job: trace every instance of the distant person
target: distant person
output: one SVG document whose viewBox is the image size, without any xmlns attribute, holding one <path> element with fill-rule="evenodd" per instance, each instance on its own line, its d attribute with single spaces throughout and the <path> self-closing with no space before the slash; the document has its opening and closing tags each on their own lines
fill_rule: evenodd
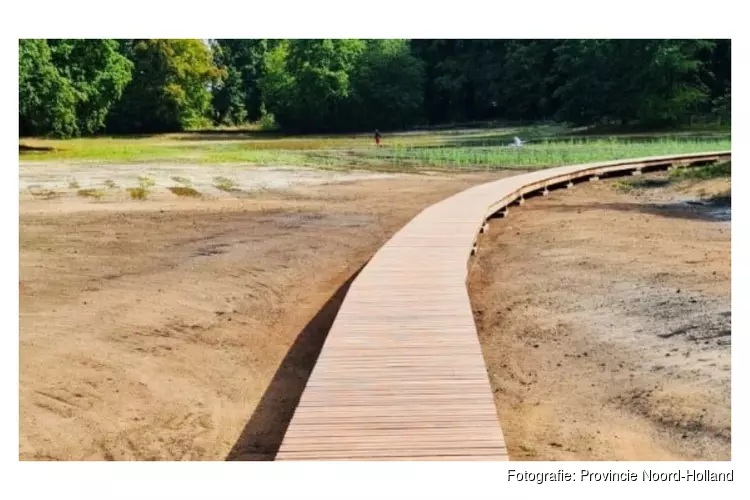
<svg viewBox="0 0 750 500">
<path fill-rule="evenodd" d="M 376 145 L 377 146 L 379 146 L 381 141 L 381 135 L 378 129 L 376 129 L 374 133 L 374 137 Z"/>
</svg>

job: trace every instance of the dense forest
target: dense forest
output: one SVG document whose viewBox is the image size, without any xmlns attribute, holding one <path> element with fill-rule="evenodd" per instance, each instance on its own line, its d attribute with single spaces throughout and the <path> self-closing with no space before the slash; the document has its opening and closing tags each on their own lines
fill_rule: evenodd
<svg viewBox="0 0 750 500">
<path fill-rule="evenodd" d="M 731 103 L 731 40 L 484 40 L 237 39 L 223 40 L 165 39 L 102 40 L 96 39 L 25 39 L 19 41 L 19 131 L 22 136 L 76 137 L 101 133 L 153 133 L 256 123 L 263 128 L 298 133 L 401 129 L 418 126 L 493 120 L 556 120 L 576 124 L 603 124 L 657 126 L 679 124 L 698 119 L 729 121 Z"/>
</svg>

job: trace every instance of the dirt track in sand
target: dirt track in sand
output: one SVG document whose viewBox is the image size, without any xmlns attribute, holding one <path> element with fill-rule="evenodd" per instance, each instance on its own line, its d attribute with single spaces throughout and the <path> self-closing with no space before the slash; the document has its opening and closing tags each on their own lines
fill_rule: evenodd
<svg viewBox="0 0 750 500">
<path fill-rule="evenodd" d="M 20 458 L 26 460 L 191 460 L 272 459 L 342 293 L 324 305 L 388 237 L 426 206 L 463 189 L 503 174 L 445 178 L 419 176 L 315 186 L 298 186 L 290 190 L 257 192 L 240 200 L 183 200 L 174 198 L 104 203 L 76 198 L 22 201 L 20 208 Z"/>
<path fill-rule="evenodd" d="M 469 282 L 474 311 L 498 411 L 512 460 L 730 460 L 731 427 L 730 360 L 731 356 L 730 223 L 714 219 L 715 208 L 682 205 L 677 200 L 728 190 L 729 180 L 661 186 L 664 176 L 650 176 L 650 187 L 622 193 L 613 182 L 583 185 L 572 190 L 555 191 L 547 198 L 534 198 L 519 209 L 511 210 L 509 218 L 492 222 L 487 237 L 482 239 Z"/>
</svg>

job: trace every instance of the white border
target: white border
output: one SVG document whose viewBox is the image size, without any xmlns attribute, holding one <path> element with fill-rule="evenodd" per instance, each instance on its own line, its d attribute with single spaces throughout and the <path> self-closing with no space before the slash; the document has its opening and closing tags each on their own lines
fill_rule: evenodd
<svg viewBox="0 0 750 500">
<path fill-rule="evenodd" d="M 231 463 L 149 464 L 145 463 L 85 464 L 18 463 L 18 454 L 18 265 L 17 76 L 1 80 L 5 97 L 3 109 L 2 227 L 8 232 L 3 241 L 3 290 L 2 381 L 3 399 L 2 468 L 10 498 L 212 498 L 256 497 L 265 499 L 282 497 L 297 498 L 462 498 L 560 495 L 621 497 L 678 495 L 682 498 L 731 495 L 746 478 L 748 458 L 747 395 L 747 339 L 741 334 L 750 330 L 746 312 L 748 268 L 742 261 L 750 254 L 747 235 L 748 205 L 744 196 L 734 196 L 732 284 L 734 334 L 733 339 L 733 464 L 617 463 L 337 463 Z M 90 37 L 128 38 L 142 36 L 216 38 L 400 37 L 421 38 L 519 38 L 612 37 L 733 38 L 733 61 L 749 60 L 741 17 L 734 1 L 633 1 L 625 2 L 573 1 L 480 2 L 468 0 L 452 3 L 383 0 L 366 2 L 320 0 L 274 2 L 205 2 L 136 0 L 115 4 L 90 0 L 55 1 L 41 0 L 13 7 L 16 12 L 2 20 L 5 39 L 1 49 L 5 68 L 17 68 L 17 38 Z M 584 468 L 600 471 L 642 470 L 647 467 L 667 471 L 683 468 L 722 470 L 730 467 L 735 470 L 735 483 L 546 483 L 507 483 L 507 469 L 553 472 L 561 469 L 575 473 Z M 734 137 L 743 138 L 749 85 L 746 66 L 734 63 Z M 734 184 L 742 189 L 750 185 L 745 144 L 741 139 L 733 144 Z"/>
<path fill-rule="evenodd" d="M 160 37 L 225 38 L 369 38 L 649 38 L 727 38 L 730 24 L 740 22 L 731 16 L 733 0 L 700 1 L 696 0 L 633 0 L 613 4 L 596 0 L 519 0 L 491 1 L 469 0 L 447 3 L 425 0 L 377 0 L 362 2 L 347 0 L 291 0 L 280 2 L 253 2 L 234 0 L 215 2 L 198 2 L 171 0 L 131 0 L 113 7 L 96 0 L 72 0 L 64 2 L 42 0 L 15 8 L 29 12 L 10 27 L 15 36 L 30 38 L 61 38 L 79 36 L 106 38 Z"/>
</svg>

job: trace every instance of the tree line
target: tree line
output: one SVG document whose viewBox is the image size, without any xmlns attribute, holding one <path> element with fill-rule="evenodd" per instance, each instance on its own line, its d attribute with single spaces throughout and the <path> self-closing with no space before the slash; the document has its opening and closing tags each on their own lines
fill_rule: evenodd
<svg viewBox="0 0 750 500">
<path fill-rule="evenodd" d="M 475 40 L 247 39 L 209 40 L 185 39 L 24 39 L 19 41 L 19 127 L 21 135 L 71 137 L 107 133 L 136 134 L 166 132 L 254 123 L 288 132 L 346 132 L 492 120 L 555 120 L 578 124 L 668 125 L 682 123 L 696 116 L 729 120 L 731 103 L 731 40 Z"/>
</svg>

